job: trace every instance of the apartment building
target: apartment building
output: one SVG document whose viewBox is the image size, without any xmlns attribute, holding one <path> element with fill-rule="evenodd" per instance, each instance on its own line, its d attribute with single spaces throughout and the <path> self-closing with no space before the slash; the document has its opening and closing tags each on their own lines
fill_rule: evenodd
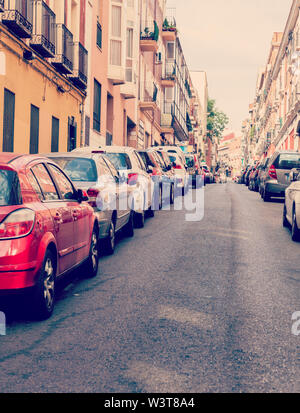
<svg viewBox="0 0 300 413">
<path fill-rule="evenodd" d="M 88 48 L 90 56 L 90 67 L 84 118 L 84 145 L 128 145 L 132 136 L 136 136 L 137 114 L 137 83 L 139 32 L 139 23 L 137 10 L 138 6 L 138 0 L 89 0 L 87 7 L 87 12 L 89 29 Z"/>
<path fill-rule="evenodd" d="M 80 144 L 82 139 L 82 118 L 87 80 L 87 52 L 85 48 L 85 24 L 84 19 L 87 0 L 74 0 L 70 1 L 54 0 L 0 0 L 0 91 L 1 95 L 0 104 L 0 150 L 24 153 L 30 153 L 71 150 Z"/>
<path fill-rule="evenodd" d="M 274 33 L 266 67 L 259 73 L 255 99 L 249 115 L 248 123 L 249 127 L 246 127 L 247 121 L 243 129 L 244 137 L 247 147 L 245 150 L 249 156 L 249 161 L 272 155 L 276 149 L 299 150 L 300 116 L 299 118 L 300 106 L 300 85 L 299 80 L 300 70 L 300 27 L 299 14 L 300 0 L 294 0 L 289 13 L 285 28 L 283 33 Z"/>
</svg>

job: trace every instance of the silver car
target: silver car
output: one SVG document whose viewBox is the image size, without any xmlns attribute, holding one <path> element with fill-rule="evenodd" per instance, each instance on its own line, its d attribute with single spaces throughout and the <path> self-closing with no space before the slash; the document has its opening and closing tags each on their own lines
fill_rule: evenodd
<svg viewBox="0 0 300 413">
<path fill-rule="evenodd" d="M 134 234 L 134 224 L 133 220 L 134 214 L 130 207 L 130 197 L 133 189 L 125 182 L 121 182 L 119 173 L 109 159 L 102 154 L 82 153 L 71 153 L 53 153 L 45 155 L 54 161 L 66 172 L 77 188 L 81 189 L 86 191 L 89 198 L 89 203 L 93 207 L 99 223 L 99 249 L 107 254 L 113 254 L 115 247 L 115 234 L 122 229 L 131 238 Z"/>
<path fill-rule="evenodd" d="M 297 168 L 299 164 L 300 156 L 299 152 L 291 151 L 276 151 L 273 155 L 269 160 L 264 172 L 262 176 L 261 187 L 261 195 L 264 201 L 266 202 L 270 201 L 271 197 L 285 197 L 285 192 L 286 188 L 290 185 L 290 173 L 293 168 Z"/>
<path fill-rule="evenodd" d="M 300 169 L 292 169 L 289 175 L 290 184 L 285 192 L 285 202 L 283 210 L 283 226 L 287 227 L 291 225 L 291 235 L 293 241 L 300 241 Z"/>
</svg>

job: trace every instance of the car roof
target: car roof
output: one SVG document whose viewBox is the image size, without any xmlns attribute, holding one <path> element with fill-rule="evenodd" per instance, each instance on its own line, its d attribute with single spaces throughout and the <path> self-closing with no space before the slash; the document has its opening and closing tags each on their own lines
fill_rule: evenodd
<svg viewBox="0 0 300 413">
<path fill-rule="evenodd" d="M 124 153 L 131 152 L 135 151 L 135 148 L 130 147 L 126 146 L 108 146 L 102 145 L 104 146 L 98 145 L 100 146 L 89 146 L 78 148 L 77 148 L 71 152 L 73 153 L 77 153 L 81 152 L 90 153 L 93 151 L 103 151 L 105 155 L 105 151 L 108 152 L 119 153 L 117 152 Z"/>
<path fill-rule="evenodd" d="M 36 160 L 47 161 L 47 157 L 44 156 L 39 154 L 26 154 L 6 153 L 2 153 L 1 151 L 0 156 L 0 163 L 6 165 L 8 164 L 15 169 L 21 169 L 23 168 L 31 162 Z"/>
<path fill-rule="evenodd" d="M 81 158 L 92 159 L 100 155 L 100 156 L 104 155 L 102 153 L 98 153 L 96 154 L 88 152 L 81 152 L 77 151 L 79 152 L 64 152 L 66 153 L 61 152 L 57 153 L 53 153 L 43 154 L 43 156 L 50 158 L 63 158 L 61 157 L 68 158 Z"/>
</svg>

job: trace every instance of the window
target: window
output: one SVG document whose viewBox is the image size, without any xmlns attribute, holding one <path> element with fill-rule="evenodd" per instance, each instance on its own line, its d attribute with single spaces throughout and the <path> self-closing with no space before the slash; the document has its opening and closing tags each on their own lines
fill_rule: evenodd
<svg viewBox="0 0 300 413">
<path fill-rule="evenodd" d="M 39 139 L 39 108 L 31 104 L 30 130 L 30 154 L 34 154 L 38 153 Z"/>
<path fill-rule="evenodd" d="M 20 205 L 22 203 L 20 185 L 17 173 L 15 171 L 0 169 L 0 189 L 1 187 L 0 196 L 0 206 Z"/>
<path fill-rule="evenodd" d="M 58 152 L 59 150 L 59 119 L 52 117 L 52 128 L 51 147 L 51 152 Z"/>
<path fill-rule="evenodd" d="M 47 165 L 57 184 L 59 188 L 62 198 L 66 200 L 75 199 L 74 189 L 73 186 L 66 176 L 55 166 L 50 164 Z"/>
<path fill-rule="evenodd" d="M 274 163 L 275 168 L 278 169 L 290 170 L 294 168 L 299 168 L 300 164 L 300 157 L 299 153 L 294 153 L 296 154 L 282 154 L 278 157 Z"/>
<path fill-rule="evenodd" d="M 110 64 L 113 65 L 121 66 L 122 62 L 122 7 L 117 5 L 112 5 L 111 12 L 111 29 L 110 52 Z"/>
<path fill-rule="evenodd" d="M 15 94 L 4 88 L 4 102 L 3 125 L 3 152 L 14 152 L 14 128 L 15 106 Z"/>
<path fill-rule="evenodd" d="M 106 157 L 111 161 L 117 170 L 125 170 L 132 169 L 132 167 L 130 159 L 128 155 L 124 153 L 106 153 Z"/>
<path fill-rule="evenodd" d="M 126 79 L 124 79 L 128 82 L 132 82 L 134 81 L 133 76 L 133 28 L 127 28 L 126 37 Z"/>
<path fill-rule="evenodd" d="M 42 191 L 32 171 L 30 170 L 28 174 L 27 173 L 27 177 L 33 189 L 36 193 L 39 199 L 42 200 L 44 199 Z"/>
<path fill-rule="evenodd" d="M 97 45 L 101 50 L 102 48 L 102 27 L 100 23 L 98 21 L 97 24 L 97 37 L 96 41 Z"/>
<path fill-rule="evenodd" d="M 92 159 L 79 158 L 57 157 L 52 158 L 49 156 L 54 162 L 58 164 L 63 171 L 69 176 L 72 181 L 77 182 L 97 182 L 97 171 L 95 163 Z"/>
<path fill-rule="evenodd" d="M 99 132 L 100 132 L 100 128 L 101 110 L 101 87 L 100 83 L 96 80 L 94 80 L 94 100 L 93 119 L 93 129 Z"/>
<path fill-rule="evenodd" d="M 111 161 L 106 157 L 104 159 L 110 170 L 114 178 L 116 183 L 118 183 L 120 181 L 120 177 L 119 173 Z"/>
<path fill-rule="evenodd" d="M 168 42 L 167 45 L 167 59 L 174 59 L 175 57 L 175 43 L 173 42 Z"/>
<path fill-rule="evenodd" d="M 101 158 L 99 157 L 98 161 L 98 165 L 100 169 L 100 178 L 99 176 L 100 181 L 103 181 L 103 177 L 105 180 L 105 182 L 114 182 L 111 171 L 105 161 L 101 156 Z"/>
<path fill-rule="evenodd" d="M 45 200 L 48 201 L 58 200 L 59 196 L 56 189 L 54 184 L 48 172 L 43 164 L 38 164 L 31 169 L 39 185 L 42 190 L 43 194 Z"/>
</svg>

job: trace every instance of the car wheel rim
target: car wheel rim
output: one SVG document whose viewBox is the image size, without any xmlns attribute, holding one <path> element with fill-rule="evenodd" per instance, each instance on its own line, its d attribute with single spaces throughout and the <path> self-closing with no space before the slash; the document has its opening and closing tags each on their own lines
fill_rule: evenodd
<svg viewBox="0 0 300 413">
<path fill-rule="evenodd" d="M 98 253 L 97 242 L 97 238 L 95 233 L 93 232 L 92 238 L 91 253 L 91 257 L 93 269 L 95 270 L 97 266 Z"/>
<path fill-rule="evenodd" d="M 48 258 L 45 264 L 44 273 L 44 298 L 47 308 L 51 308 L 53 303 L 54 297 L 54 271 L 52 262 L 50 258 Z"/>
</svg>

